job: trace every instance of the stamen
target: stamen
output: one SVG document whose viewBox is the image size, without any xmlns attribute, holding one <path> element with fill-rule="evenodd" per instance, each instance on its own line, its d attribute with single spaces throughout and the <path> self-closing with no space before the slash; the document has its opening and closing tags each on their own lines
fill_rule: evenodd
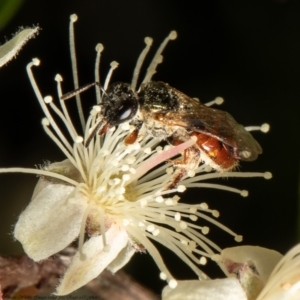
<svg viewBox="0 0 300 300">
<path fill-rule="evenodd" d="M 260 131 L 266 133 L 270 130 L 270 125 L 267 123 L 265 123 L 260 126 L 248 126 L 244 128 L 248 131 Z"/>
<path fill-rule="evenodd" d="M 78 185 L 78 182 L 67 177 L 63 175 L 44 170 L 27 168 L 21 168 L 15 167 L 17 168 L 0 168 L 0 173 L 20 173 L 33 174 L 42 176 L 55 178 L 70 184 L 75 186 Z"/>
<path fill-rule="evenodd" d="M 62 94 L 61 83 L 63 80 L 60 74 L 58 74 L 55 76 L 55 80 L 57 83 L 57 91 L 61 107 L 63 111 L 64 117 L 65 115 L 66 122 L 64 122 L 69 132 L 70 132 L 70 136 L 72 137 L 72 133 L 74 136 L 78 135 L 74 127 L 71 119 L 67 110 L 65 101 L 61 100 Z"/>
<path fill-rule="evenodd" d="M 262 173 L 258 172 L 222 172 L 224 173 L 217 172 L 213 172 L 215 173 L 210 173 L 203 175 L 198 175 L 194 177 L 184 179 L 182 182 L 187 188 L 192 187 L 210 188 L 214 188 L 236 193 L 240 194 L 243 198 L 248 196 L 248 191 L 245 190 L 241 190 L 234 188 L 218 184 L 202 183 L 204 180 L 223 177 L 223 178 L 232 177 L 241 177 L 245 178 L 252 177 L 262 177 L 268 180 L 272 178 L 272 174 L 269 172 Z M 196 172 L 197 174 L 197 169 Z"/>
<path fill-rule="evenodd" d="M 148 82 L 151 81 L 153 75 L 155 74 L 157 65 L 162 62 L 162 56 L 161 54 L 166 46 L 170 40 L 173 40 L 177 38 L 177 32 L 175 31 L 171 31 L 168 37 L 167 36 L 158 49 L 154 57 L 147 70 L 146 76 L 145 77 L 142 83 Z"/>
<path fill-rule="evenodd" d="M 36 66 L 38 66 L 40 65 L 40 60 L 37 58 L 33 58 L 32 61 L 32 63 L 28 63 Z"/>
<path fill-rule="evenodd" d="M 177 284 L 178 284 L 176 280 L 174 279 L 170 279 L 172 280 L 169 280 L 168 284 L 170 288 L 174 289 L 175 287 L 176 289 Z"/>
<path fill-rule="evenodd" d="M 128 226 L 127 228 L 129 233 L 130 233 L 145 247 L 150 255 L 151 255 L 161 272 L 161 274 L 163 273 L 164 275 L 160 277 L 165 280 L 172 277 L 170 273 L 166 267 L 159 252 L 156 248 L 147 237 L 142 234 L 142 231 L 137 229 L 132 226 Z M 153 235 L 150 236 L 154 237 Z"/>
<path fill-rule="evenodd" d="M 95 82 L 101 83 L 100 82 L 100 64 L 101 52 L 103 51 L 104 47 L 101 43 L 98 43 L 96 46 L 96 51 L 97 53 L 95 65 Z M 96 93 L 97 104 L 99 104 L 102 102 L 101 91 L 99 86 L 97 85 L 95 85 L 95 89 Z"/>
<path fill-rule="evenodd" d="M 109 84 L 110 80 L 114 70 L 118 67 L 119 63 L 115 61 L 112 61 L 110 65 L 111 67 L 106 77 L 104 85 L 104 90 L 107 90 L 107 88 Z"/>
<path fill-rule="evenodd" d="M 224 101 L 225 100 L 221 97 L 216 97 L 215 99 L 207 103 L 204 104 L 207 106 L 211 106 L 216 104 L 217 105 L 221 105 Z"/>
<path fill-rule="evenodd" d="M 53 110 L 60 118 L 63 122 L 67 129 L 73 141 L 74 141 L 77 135 L 77 134 L 74 128 L 72 123 L 68 122 L 68 121 L 62 113 L 52 101 L 49 101 L 50 105 Z M 69 144 L 66 140 L 65 144 Z M 47 104 L 46 98 L 45 96 L 45 101 Z M 47 99 L 48 101 L 50 100 L 48 99 Z"/>
<path fill-rule="evenodd" d="M 72 70 L 74 86 L 74 90 L 79 88 L 79 84 L 77 68 L 77 63 L 75 47 L 74 25 L 74 23 L 77 21 L 78 17 L 76 14 L 74 14 L 70 16 L 69 34 L 70 40 L 70 51 Z M 82 107 L 80 95 L 79 93 L 75 95 L 78 112 L 82 128 L 83 132 L 85 128 L 85 120 Z"/>
<path fill-rule="evenodd" d="M 65 148 L 66 146 L 71 153 L 72 149 L 72 148 L 68 141 L 65 138 L 61 131 L 52 117 L 48 109 L 47 105 L 46 105 L 37 85 L 34 78 L 31 68 L 34 64 L 33 63 L 29 63 L 26 67 L 30 82 L 38 100 L 40 105 L 41 105 L 43 111 L 50 123 L 56 133 L 64 144 Z"/>
<path fill-rule="evenodd" d="M 136 91 L 136 87 L 138 79 L 141 69 L 142 66 L 146 56 L 148 53 L 152 44 L 153 40 L 151 37 L 146 37 L 144 40 L 144 41 L 146 45 L 142 52 L 141 53 L 137 61 L 137 63 L 133 73 L 132 84 L 131 82 L 131 87 L 133 91 Z"/>
<path fill-rule="evenodd" d="M 42 122 L 43 128 L 48 136 L 54 141 L 54 142 L 61 150 L 65 155 L 71 162 L 74 166 L 76 166 L 76 162 L 73 157 L 71 153 L 73 152 L 73 150 L 72 148 L 67 150 L 63 144 L 61 142 L 53 133 L 46 124 L 46 123 L 43 118 Z"/>
</svg>

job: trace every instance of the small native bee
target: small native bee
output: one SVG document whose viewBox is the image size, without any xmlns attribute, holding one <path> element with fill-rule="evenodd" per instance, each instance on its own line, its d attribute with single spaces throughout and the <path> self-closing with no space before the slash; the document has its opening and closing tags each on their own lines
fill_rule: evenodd
<svg viewBox="0 0 300 300">
<path fill-rule="evenodd" d="M 109 128 L 128 121 L 135 128 L 125 139 L 125 144 L 132 144 L 137 140 L 140 134 L 149 134 L 153 137 L 168 141 L 171 145 L 177 145 L 188 140 L 194 135 L 197 139 L 196 144 L 185 150 L 181 159 L 172 161 L 179 169 L 170 187 L 175 187 L 183 176 L 190 170 L 196 169 L 202 161 L 218 171 L 228 171 L 237 166 L 239 161 L 254 161 L 262 151 L 260 145 L 244 127 L 236 122 L 231 115 L 226 112 L 208 107 L 203 104 L 198 100 L 192 98 L 163 82 L 150 81 L 142 84 L 138 92 L 133 91 L 130 84 L 119 82 L 111 84 L 103 94 L 102 113 L 102 118 L 93 131 L 86 142 L 86 147 L 96 133 L 105 134 Z M 88 86 L 98 84 L 94 83 Z"/>
<path fill-rule="evenodd" d="M 190 170 L 194 170 L 203 162 L 219 172 L 231 170 L 238 165 L 239 161 L 254 161 L 262 151 L 260 145 L 244 127 L 236 122 L 231 115 L 223 111 L 211 108 L 192 98 L 163 82 L 156 82 L 151 80 L 157 66 L 162 60 L 162 51 L 168 42 L 175 39 L 178 34 L 172 30 L 169 35 L 162 43 L 149 66 L 145 77 L 139 89 L 135 89 L 143 62 L 152 42 L 152 38 L 145 38 L 146 47 L 141 53 L 134 71 L 131 84 L 119 82 L 110 85 L 104 91 L 98 81 L 61 96 L 63 101 L 97 84 L 102 90 L 102 96 L 100 120 L 94 128 L 85 142 L 86 148 L 98 131 L 101 135 L 106 133 L 109 128 L 127 122 L 134 126 L 134 130 L 123 140 L 127 144 L 132 144 L 141 136 L 147 134 L 175 145 L 188 141 L 192 136 L 196 137 L 196 143 L 182 153 L 182 158 L 171 162 L 177 167 L 170 187 L 176 187 L 183 176 Z"/>
</svg>

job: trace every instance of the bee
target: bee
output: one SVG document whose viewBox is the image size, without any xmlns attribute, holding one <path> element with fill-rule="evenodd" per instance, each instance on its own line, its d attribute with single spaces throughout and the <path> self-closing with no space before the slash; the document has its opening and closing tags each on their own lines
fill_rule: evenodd
<svg viewBox="0 0 300 300">
<path fill-rule="evenodd" d="M 184 151 L 181 159 L 171 161 L 177 168 L 175 175 L 169 188 L 175 188 L 182 178 L 190 170 L 196 169 L 200 163 L 205 163 L 220 172 L 229 171 L 235 168 L 240 161 L 254 161 L 262 152 L 262 148 L 249 132 L 241 125 L 237 123 L 229 113 L 206 106 L 196 99 L 190 97 L 164 82 L 149 81 L 141 85 L 139 91 L 135 92 L 128 83 L 117 82 L 112 84 L 103 92 L 102 115 L 101 119 L 86 141 L 87 147 L 96 133 L 105 134 L 109 128 L 128 121 L 135 129 L 123 140 L 127 144 L 132 144 L 137 141 L 140 136 L 146 134 L 161 140 L 165 140 L 172 145 L 177 145 L 189 140 L 192 136 L 196 137 L 196 143 Z M 97 84 L 93 82 L 90 86 Z"/>
</svg>

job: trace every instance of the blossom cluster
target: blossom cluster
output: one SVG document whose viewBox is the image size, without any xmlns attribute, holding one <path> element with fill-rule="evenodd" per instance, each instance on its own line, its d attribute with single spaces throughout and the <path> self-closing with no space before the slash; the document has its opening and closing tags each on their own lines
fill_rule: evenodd
<svg viewBox="0 0 300 300">
<path fill-rule="evenodd" d="M 104 135 L 97 135 L 86 145 L 102 116 L 102 98 L 119 63 L 113 62 L 104 82 L 100 87 L 96 85 L 96 102 L 90 113 L 89 117 L 85 120 L 79 93 L 75 93 L 82 130 L 77 130 L 67 108 L 67 101 L 62 100 L 62 76 L 58 74 L 55 78 L 57 85 L 57 99 L 49 95 L 43 96 L 34 77 L 32 68 L 39 65 L 39 60 L 35 58 L 27 67 L 28 76 L 39 103 L 45 115 L 42 125 L 46 133 L 62 151 L 66 158 L 62 162 L 49 163 L 38 169 L 11 168 L 7 169 L 0 169 L 0 173 L 17 172 L 36 174 L 40 177 L 28 207 L 22 212 L 14 229 L 14 236 L 22 245 L 26 254 L 35 261 L 41 261 L 61 251 L 74 241 L 78 240 L 78 250 L 65 274 L 56 290 L 56 295 L 66 295 L 79 288 L 98 276 L 106 268 L 115 273 L 125 265 L 136 252 L 146 252 L 150 254 L 160 270 L 160 278 L 168 282 L 168 286 L 163 295 L 164 299 L 179 299 L 190 292 L 192 299 L 226 299 L 224 290 L 237 287 L 237 297 L 227 299 L 252 299 L 243 282 L 230 278 L 223 281 L 211 280 L 199 267 L 211 259 L 217 262 L 226 275 L 239 273 L 239 278 L 253 279 L 248 272 L 253 265 L 257 266 L 257 256 L 263 257 L 262 252 L 247 248 L 224 251 L 215 243 L 208 238 L 210 227 L 201 225 L 199 221 L 204 220 L 232 235 L 237 242 L 241 241 L 242 237 L 217 221 L 220 212 L 209 208 L 207 203 L 188 204 L 181 201 L 180 195 L 188 188 L 213 188 L 238 193 L 242 196 L 247 196 L 247 191 L 213 183 L 207 183 L 207 180 L 224 177 L 256 177 L 271 178 L 271 173 L 215 172 L 210 166 L 204 163 L 188 174 L 175 186 L 170 185 L 176 170 L 170 158 L 177 156 L 196 143 L 194 138 L 176 146 L 161 146 L 161 140 L 148 135 L 141 136 L 133 145 L 125 145 L 124 140 L 133 129 L 129 122 L 109 129 Z M 172 251 L 192 269 L 200 281 L 179 282 L 173 277 L 156 247 L 156 241 Z M 162 60 L 162 52 L 169 41 L 176 38 L 176 32 L 172 31 L 158 49 L 142 82 L 150 82 L 158 65 Z M 146 37 L 145 42 L 146 46 L 139 56 L 131 84 L 132 89 L 136 92 L 140 72 L 143 62 L 152 44 L 152 38 Z M 72 65 L 75 89 L 79 88 L 77 74 L 73 24 L 78 18 L 72 14 L 70 28 Z M 281 256 L 276 252 L 266 275 L 262 280 L 262 272 L 255 273 L 259 287 L 251 288 L 258 294 L 265 284 L 269 275 Z M 99 43 L 96 48 L 95 81 L 100 83 L 99 72 L 100 57 L 104 47 Z M 200 298 L 206 284 L 210 286 L 207 298 Z M 267 131 L 269 125 L 258 127 L 249 127 L 245 129 Z M 255 262 L 249 266 L 249 256 Z M 221 102 L 219 98 L 208 105 Z M 271 293 L 266 286 L 264 294 Z M 217 298 L 218 293 L 224 298 Z"/>
</svg>

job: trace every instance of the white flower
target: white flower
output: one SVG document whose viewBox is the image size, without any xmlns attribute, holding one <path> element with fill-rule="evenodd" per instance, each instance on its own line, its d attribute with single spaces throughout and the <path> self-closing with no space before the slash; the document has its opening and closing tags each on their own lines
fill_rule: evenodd
<svg viewBox="0 0 300 300">
<path fill-rule="evenodd" d="M 296 300 L 300 299 L 300 244 L 298 244 L 294 247 L 281 259 L 272 272 L 264 288 L 256 300 Z"/>
<path fill-rule="evenodd" d="M 201 300 L 205 299 L 210 300 L 231 300 L 235 299 L 244 300 L 296 300 L 300 299 L 300 243 L 293 248 L 284 256 L 276 251 L 256 246 L 243 246 L 224 249 L 218 259 L 222 261 L 226 267 L 228 275 L 232 275 L 237 278 L 232 278 L 198 281 L 179 281 L 176 289 L 171 289 L 167 286 L 163 291 L 162 300 L 193 299 Z"/>
<path fill-rule="evenodd" d="M 248 300 L 256 299 L 258 295 L 261 291 L 265 285 L 272 271 L 276 265 L 282 257 L 280 253 L 276 251 L 256 246 L 241 246 L 237 247 L 227 248 L 222 251 L 220 256 L 222 262 L 225 266 L 228 272 L 228 276 L 235 275 L 238 279 L 242 287 L 245 291 L 247 295 Z"/>
<path fill-rule="evenodd" d="M 207 187 L 228 190 L 246 196 L 247 192 L 215 184 L 203 183 L 204 180 L 221 177 L 250 177 L 254 176 L 270 178 L 270 173 L 246 173 L 234 172 L 214 173 L 205 165 L 201 165 L 194 173 L 183 179 L 176 189 L 166 190 L 172 179 L 173 168 L 168 159 L 180 153 L 195 143 L 194 138 L 176 147 L 158 147 L 160 141 L 147 136 L 132 145 L 126 146 L 123 141 L 132 128 L 127 124 L 123 124 L 116 128 L 111 128 L 104 136 L 96 135 L 87 148 L 83 145 L 98 122 L 101 106 L 95 104 L 86 123 L 81 108 L 80 96 L 76 95 L 80 118 L 83 129 L 83 135 L 78 134 L 68 112 L 65 102 L 61 100 L 61 75 L 56 76 L 60 107 L 56 106 L 51 96 L 43 97 L 35 81 L 31 68 L 39 64 L 39 59 L 34 59 L 27 67 L 29 77 L 38 100 L 46 116 L 42 122 L 44 130 L 68 158 L 62 162 L 45 165 L 41 170 L 17 168 L 0 169 L 0 173 L 11 172 L 23 172 L 41 175 L 31 201 L 19 218 L 13 234 L 22 244 L 27 255 L 36 261 L 42 260 L 62 250 L 77 238 L 79 239 L 78 252 L 74 257 L 57 290 L 57 295 L 65 295 L 79 288 L 97 276 L 106 268 L 115 272 L 127 263 L 135 252 L 149 252 L 160 270 L 160 278 L 166 280 L 173 289 L 177 284 L 151 240 L 158 242 L 167 247 L 187 263 L 200 279 L 208 278 L 197 266 L 206 263 L 206 258 L 212 257 L 222 250 L 205 236 L 209 232 L 209 228 L 195 223 L 199 217 L 223 229 L 240 241 L 242 238 L 209 216 L 218 217 L 219 213 L 208 208 L 206 203 L 191 205 L 178 202 L 181 198 L 173 193 L 180 193 L 189 187 Z M 168 41 L 176 37 L 176 32 L 171 32 L 157 52 L 148 70 L 143 82 L 150 81 L 161 58 L 161 53 Z M 132 87 L 136 88 L 138 76 L 143 60 L 151 45 L 153 39 L 145 38 L 146 46 L 141 54 L 134 72 Z M 77 73 L 73 40 L 71 39 L 71 50 L 75 87 L 78 87 Z M 97 52 L 95 80 L 100 83 L 98 67 L 103 46 L 99 44 L 96 48 Z M 103 85 L 104 91 L 109 84 L 112 73 L 118 64 L 114 61 Z M 96 86 L 97 103 L 101 102 L 102 91 Z M 72 24 L 77 18 L 74 14 L 71 18 Z M 65 128 L 61 128 L 59 124 L 63 124 Z M 67 138 L 63 132 L 69 133 Z M 87 232 L 88 239 L 84 239 Z M 73 34 L 71 25 L 71 38 Z"/>
</svg>

